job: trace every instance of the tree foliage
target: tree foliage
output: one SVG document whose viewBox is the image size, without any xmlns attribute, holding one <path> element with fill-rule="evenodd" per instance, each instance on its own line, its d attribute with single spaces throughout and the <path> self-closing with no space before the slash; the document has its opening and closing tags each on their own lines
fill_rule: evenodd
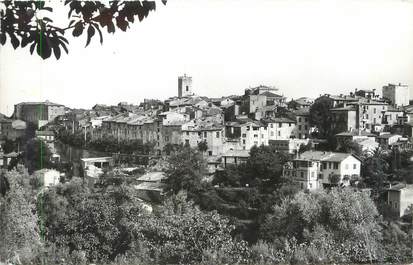
<svg viewBox="0 0 413 265">
<path fill-rule="evenodd" d="M 380 243 L 382 236 L 379 224 L 379 214 L 373 202 L 367 193 L 345 189 L 343 190 L 333 190 L 328 193 L 323 191 L 312 193 L 299 192 L 293 199 L 287 199 L 274 207 L 274 213 L 269 215 L 266 222 L 261 231 L 263 238 L 275 244 L 280 251 L 291 258 L 300 251 L 306 252 L 311 250 L 317 250 L 316 256 L 319 261 L 330 262 L 363 262 L 381 259 L 381 247 Z M 308 262 L 305 259 L 300 262 Z"/>
<path fill-rule="evenodd" d="M 332 115 L 330 110 L 331 106 L 329 101 L 326 99 L 318 99 L 310 108 L 310 121 L 311 125 L 316 127 L 320 138 L 327 138 L 333 133 L 331 129 L 333 129 L 331 127 Z"/>
<path fill-rule="evenodd" d="M 45 142 L 39 139 L 31 139 L 26 143 L 25 150 L 24 160 L 30 174 L 31 173 L 38 169 L 48 168 L 53 166 L 50 160 L 52 154 L 51 151 Z"/>
<path fill-rule="evenodd" d="M 169 167 L 166 171 L 167 178 L 166 182 L 167 186 L 166 189 L 176 194 L 177 193 L 182 190 L 188 191 L 188 195 L 191 199 L 195 198 L 192 196 L 201 188 L 201 184 L 203 177 L 207 174 L 206 163 L 201 153 L 196 150 L 189 147 L 184 147 L 183 149 L 171 155 L 168 160 Z"/>
<path fill-rule="evenodd" d="M 30 199 L 27 195 L 27 191 L 22 183 L 22 174 L 14 169 L 6 174 L 7 179 L 10 184 L 10 188 L 7 192 L 4 198 L 0 198 L 0 236 L 1 240 L 0 249 L 0 261 L 9 260 L 18 263 L 16 262 L 28 263 L 33 261 L 39 253 L 38 252 L 42 245 L 41 243 L 37 216 L 34 211 L 35 207 L 34 203 Z"/>
<path fill-rule="evenodd" d="M 147 17 L 150 11 L 156 10 L 156 1 L 112 1 L 108 4 L 97 1 L 87 1 L 65 0 L 63 4 L 61 1 L 56 1 L 55 5 L 64 5 L 68 13 L 68 23 L 65 27 L 57 26 L 49 16 L 54 12 L 52 7 L 46 5 L 46 1 L 4 1 L 0 3 L 0 44 L 3 45 L 10 42 L 14 49 L 29 47 L 31 55 L 35 49 L 37 54 L 44 59 L 50 58 L 53 53 L 57 60 L 61 57 L 62 50 L 68 53 L 68 47 L 69 42 L 65 36 L 68 31 L 75 37 L 86 34 L 86 46 L 88 46 L 93 38 L 99 38 L 100 43 L 103 44 L 103 37 L 102 30 L 106 30 L 109 33 L 115 33 L 117 28 L 123 31 L 127 31 L 131 24 L 135 22 L 135 18 L 140 21 Z M 166 5 L 166 0 L 161 1 Z"/>
</svg>

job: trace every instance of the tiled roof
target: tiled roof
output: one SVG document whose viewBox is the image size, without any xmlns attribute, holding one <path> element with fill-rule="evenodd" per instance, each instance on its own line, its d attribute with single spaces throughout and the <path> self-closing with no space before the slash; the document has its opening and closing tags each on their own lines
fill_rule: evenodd
<svg viewBox="0 0 413 265">
<path fill-rule="evenodd" d="M 359 136 L 359 135 L 363 136 L 376 137 L 376 135 L 375 134 L 364 131 L 354 131 L 354 130 L 350 132 L 342 132 L 335 135 L 338 136 Z"/>
<path fill-rule="evenodd" d="M 222 155 L 224 157 L 245 157 L 245 158 L 249 157 L 249 151 L 247 150 L 229 150 Z"/>
<path fill-rule="evenodd" d="M 378 138 L 385 139 L 386 139 L 396 136 L 403 137 L 401 135 L 393 134 L 381 134 L 383 135 L 379 135 Z"/>
<path fill-rule="evenodd" d="M 295 110 L 292 112 L 296 115 L 301 116 L 306 116 L 310 115 L 310 108 L 306 107 L 307 108 L 301 108 L 297 110 Z"/>
<path fill-rule="evenodd" d="M 272 123 L 296 123 L 296 121 L 291 119 L 287 117 L 274 117 L 266 119 L 265 118 L 265 122 Z"/>
<path fill-rule="evenodd" d="M 342 161 L 348 157 L 353 156 L 358 159 L 358 158 L 353 155 L 349 153 L 326 152 L 321 151 L 307 151 L 303 153 L 302 153 L 298 159 L 295 160 L 305 160 L 324 161 L 331 161 L 338 162 Z"/>
</svg>

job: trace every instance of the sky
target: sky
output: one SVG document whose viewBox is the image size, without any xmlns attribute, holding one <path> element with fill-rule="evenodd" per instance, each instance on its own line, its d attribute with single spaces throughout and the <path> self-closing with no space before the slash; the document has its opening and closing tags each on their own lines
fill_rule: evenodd
<svg viewBox="0 0 413 265">
<path fill-rule="evenodd" d="M 177 77 L 185 73 L 193 77 L 193 90 L 198 95 L 216 97 L 243 93 L 244 89 L 262 84 L 279 87 L 279 92 L 289 99 L 305 96 L 315 98 L 324 93 L 343 94 L 357 89 L 376 89 L 381 92 L 382 86 L 388 83 L 408 83 L 413 98 L 413 1 L 407 0 L 204 0 L 169 0 L 166 7 L 159 3 L 156 11 L 151 13 L 142 23 L 133 23 L 127 32 L 105 33 L 103 46 L 96 39 L 85 49 L 86 35 L 76 38 L 71 37 L 71 32 L 66 33 L 70 42 L 68 55 L 64 54 L 60 60 L 53 59 L 42 60 L 39 56 L 31 56 L 28 48 L 14 50 L 10 44 L 0 47 L 0 112 L 8 115 L 12 114 L 14 104 L 25 101 L 49 100 L 73 108 L 91 108 L 95 103 L 114 104 L 123 101 L 136 104 L 146 98 L 164 99 L 177 95 Z M 60 2 L 49 3 L 55 7 L 54 20 L 66 26 L 66 11 Z"/>
</svg>

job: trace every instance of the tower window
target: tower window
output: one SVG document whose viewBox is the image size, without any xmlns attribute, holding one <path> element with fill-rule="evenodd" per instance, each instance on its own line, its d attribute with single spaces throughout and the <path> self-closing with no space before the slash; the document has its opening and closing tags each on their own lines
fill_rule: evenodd
<svg viewBox="0 0 413 265">
<path fill-rule="evenodd" d="M 186 91 L 189 91 L 189 86 L 186 86 Z"/>
</svg>

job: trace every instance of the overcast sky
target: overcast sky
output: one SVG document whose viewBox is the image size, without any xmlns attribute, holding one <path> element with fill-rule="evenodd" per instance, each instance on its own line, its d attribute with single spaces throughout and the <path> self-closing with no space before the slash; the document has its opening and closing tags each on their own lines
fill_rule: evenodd
<svg viewBox="0 0 413 265">
<path fill-rule="evenodd" d="M 322 93 L 347 93 L 356 88 L 379 89 L 387 83 L 408 83 L 413 97 L 413 2 L 408 0 L 324 0 L 247 0 L 170 0 L 166 6 L 161 5 L 141 23 L 133 24 L 127 33 L 117 32 L 113 35 L 105 34 L 103 46 L 95 38 L 89 47 L 84 48 L 86 35 L 75 39 L 70 37 L 69 55 L 63 54 L 61 60 L 49 59 L 44 61 L 37 56 L 31 56 L 28 49 L 13 50 L 12 45 L 0 46 L 0 113 L 12 114 L 14 104 L 23 101 L 49 100 L 72 107 L 91 108 L 95 103 L 116 104 L 121 101 L 137 103 L 146 98 L 166 99 L 177 94 L 177 76 L 186 73 L 192 76 L 195 94 L 215 97 L 233 94 L 242 94 L 245 88 L 261 84 L 277 86 L 282 94 L 292 99 L 302 96 L 316 97 Z M 65 21 L 66 15 L 64 10 L 58 10 L 59 17 L 54 19 Z"/>
</svg>

